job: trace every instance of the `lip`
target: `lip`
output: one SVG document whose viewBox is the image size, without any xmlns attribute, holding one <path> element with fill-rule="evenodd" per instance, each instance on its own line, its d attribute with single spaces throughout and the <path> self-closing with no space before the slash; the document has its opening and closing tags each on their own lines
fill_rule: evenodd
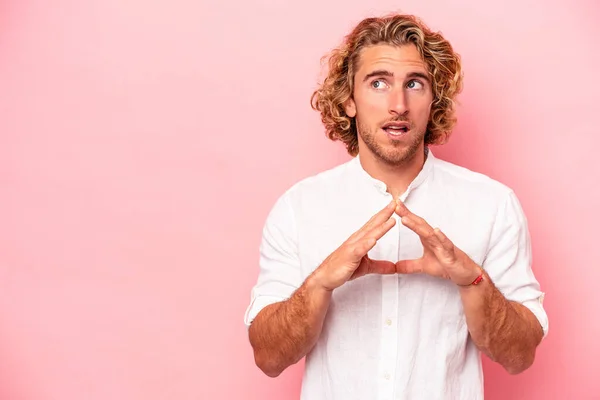
<svg viewBox="0 0 600 400">
<path fill-rule="evenodd" d="M 401 138 L 407 134 L 410 130 L 410 124 L 407 122 L 402 121 L 398 122 L 390 122 L 383 125 L 382 128 L 389 138 L 393 139 L 397 139 Z"/>
<path fill-rule="evenodd" d="M 400 122 L 389 122 L 383 125 L 382 128 L 383 129 L 393 128 L 400 129 L 404 128 L 404 129 L 408 130 L 410 129 L 410 125 L 408 122 L 402 121 L 398 121 Z"/>
<path fill-rule="evenodd" d="M 394 133 L 391 133 L 391 132 L 387 130 L 383 130 L 384 132 L 390 140 L 392 140 L 396 141 L 404 138 L 410 131 L 399 131 L 399 133 L 398 134 Z"/>
</svg>

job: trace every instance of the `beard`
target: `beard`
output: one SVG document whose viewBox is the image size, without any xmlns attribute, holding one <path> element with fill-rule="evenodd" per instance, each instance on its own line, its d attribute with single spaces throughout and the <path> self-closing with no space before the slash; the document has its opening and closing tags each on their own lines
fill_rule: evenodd
<svg viewBox="0 0 600 400">
<path fill-rule="evenodd" d="M 413 159 L 422 144 L 423 144 L 426 131 L 413 131 L 414 125 L 411 128 L 410 132 L 412 136 L 407 146 L 405 140 L 392 140 L 390 145 L 384 146 L 376 141 L 376 131 L 374 132 L 366 126 L 357 121 L 357 127 L 358 133 L 369 150 L 379 159 L 390 166 L 400 166 L 405 164 L 412 159 Z"/>
</svg>

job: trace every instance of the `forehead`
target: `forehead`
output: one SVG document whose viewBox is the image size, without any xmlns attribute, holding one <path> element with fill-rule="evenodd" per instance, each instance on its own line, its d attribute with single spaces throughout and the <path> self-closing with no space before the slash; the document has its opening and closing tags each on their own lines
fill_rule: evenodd
<svg viewBox="0 0 600 400">
<path fill-rule="evenodd" d="M 360 51 L 357 66 L 356 75 L 365 75 L 371 71 L 380 69 L 401 72 L 403 71 L 408 72 L 418 71 L 426 73 L 427 67 L 415 45 L 409 44 L 399 46 L 384 44 L 379 44 L 364 48 Z"/>
</svg>

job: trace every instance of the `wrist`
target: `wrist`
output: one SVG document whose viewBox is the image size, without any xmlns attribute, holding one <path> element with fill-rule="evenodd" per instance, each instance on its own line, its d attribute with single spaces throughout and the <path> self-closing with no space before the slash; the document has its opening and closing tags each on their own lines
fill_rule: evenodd
<svg viewBox="0 0 600 400">
<path fill-rule="evenodd" d="M 324 271 L 320 267 L 315 270 L 309 276 L 306 280 L 307 289 L 308 289 L 312 292 L 316 292 L 322 294 L 331 294 L 334 288 L 327 285 L 326 281 L 324 278 Z"/>
<path fill-rule="evenodd" d="M 472 263 L 471 271 L 465 274 L 465 278 L 459 282 L 455 282 L 456 285 L 462 288 L 468 288 L 479 285 L 483 281 L 485 277 L 483 268 L 480 267 L 474 263 Z"/>
<path fill-rule="evenodd" d="M 453 282 L 460 287 L 467 288 L 479 285 L 484 279 L 484 272 L 482 268 L 470 259 L 468 259 L 464 266 L 465 273 L 461 275 L 463 275 L 460 280 Z"/>
</svg>

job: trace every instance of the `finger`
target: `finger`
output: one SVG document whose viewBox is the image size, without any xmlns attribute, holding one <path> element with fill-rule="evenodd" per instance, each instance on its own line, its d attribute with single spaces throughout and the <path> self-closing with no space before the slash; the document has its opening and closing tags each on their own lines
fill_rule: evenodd
<svg viewBox="0 0 600 400">
<path fill-rule="evenodd" d="M 395 263 L 396 273 L 406 274 L 423 273 L 423 268 L 422 259 L 415 259 L 411 260 L 405 260 L 399 261 Z"/>
<path fill-rule="evenodd" d="M 381 225 L 373 229 L 369 234 L 364 236 L 356 241 L 353 245 L 353 255 L 357 257 L 362 257 L 366 256 L 368 252 L 374 247 L 378 240 L 394 226 L 396 222 L 395 219 L 391 217 Z"/>
<path fill-rule="evenodd" d="M 370 264 L 369 265 L 370 260 L 367 255 L 369 251 L 373 248 L 379 239 L 394 226 L 396 222 L 394 218 L 390 218 L 381 225 L 373 229 L 373 230 L 353 244 L 353 256 L 357 258 L 362 258 L 361 262 L 353 275 L 354 277 L 361 276 L 369 272 Z M 387 267 L 395 272 L 395 267 L 393 263 L 389 263 L 392 265 Z"/>
<path fill-rule="evenodd" d="M 397 213 L 402 218 L 406 217 L 413 221 L 417 225 L 421 225 L 428 230 L 427 232 L 434 230 L 427 222 L 426 220 L 419 216 L 411 212 L 401 200 L 397 200 L 397 204 L 395 209 L 395 213 Z"/>
<path fill-rule="evenodd" d="M 398 199 L 396 202 L 396 206 L 395 211 L 398 215 L 402 217 L 406 216 L 410 216 L 412 213 L 410 211 L 401 200 Z"/>
<path fill-rule="evenodd" d="M 442 255 L 451 259 L 455 259 L 454 244 L 447 237 L 439 228 L 435 228 L 434 233 L 438 240 L 441 246 L 440 249 Z"/>
<path fill-rule="evenodd" d="M 376 238 L 369 237 L 364 239 L 360 240 L 353 245 L 352 251 L 357 260 L 363 257 L 374 247 L 377 242 Z"/>
<path fill-rule="evenodd" d="M 453 244 L 447 237 L 439 228 L 434 228 L 434 232 L 436 236 L 442 245 L 444 249 L 449 250 L 453 250 Z"/>
<path fill-rule="evenodd" d="M 362 238 L 365 234 L 367 232 L 374 227 L 381 224 L 387 220 L 393 215 L 395 209 L 396 201 L 391 201 L 386 207 L 382 209 L 368 220 L 358 231 L 353 234 L 353 239 L 358 239 Z"/>
<path fill-rule="evenodd" d="M 415 216 L 404 216 L 401 220 L 402 224 L 410 229 L 420 236 L 421 240 L 431 246 L 436 247 L 441 247 L 441 244 L 434 231 L 424 220 L 419 221 L 415 221 Z"/>
<path fill-rule="evenodd" d="M 365 256 L 364 262 L 366 263 L 366 274 L 396 274 L 396 267 L 395 263 L 389 261 L 381 260 L 373 260 Z"/>
<path fill-rule="evenodd" d="M 370 237 L 374 238 L 378 240 L 382 237 L 394 226 L 395 226 L 396 222 L 395 218 L 390 217 L 388 220 L 381 224 L 377 226 L 376 226 L 368 232 L 365 233 L 364 237 Z"/>
</svg>

